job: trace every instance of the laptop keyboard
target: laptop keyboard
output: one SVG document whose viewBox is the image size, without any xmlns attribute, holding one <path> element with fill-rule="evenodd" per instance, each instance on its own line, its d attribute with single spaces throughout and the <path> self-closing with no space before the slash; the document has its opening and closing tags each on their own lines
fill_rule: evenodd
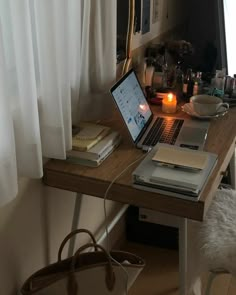
<svg viewBox="0 0 236 295">
<path fill-rule="evenodd" d="M 151 128 L 144 141 L 143 144 L 149 146 L 153 146 L 157 144 L 158 142 L 160 143 L 175 144 L 177 138 L 182 126 L 184 121 L 183 119 L 169 118 L 164 118 L 158 117 Z"/>
</svg>

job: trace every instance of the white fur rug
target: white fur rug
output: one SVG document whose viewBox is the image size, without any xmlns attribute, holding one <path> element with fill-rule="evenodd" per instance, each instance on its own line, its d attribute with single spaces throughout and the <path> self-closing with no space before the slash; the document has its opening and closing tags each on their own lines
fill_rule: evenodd
<svg viewBox="0 0 236 295">
<path fill-rule="evenodd" d="M 199 231 L 197 236 L 199 249 L 200 249 L 200 254 L 206 262 L 208 269 L 212 269 L 223 268 L 233 274 L 236 274 L 236 191 L 232 190 L 227 190 L 223 189 L 217 191 L 215 196 L 206 215 L 206 219 L 199 225 Z"/>
<path fill-rule="evenodd" d="M 189 240 L 189 255 L 188 259 L 190 259 L 192 267 L 189 271 L 189 275 L 190 283 L 193 294 L 200 294 L 200 282 L 199 278 L 201 273 L 216 269 L 224 269 L 233 274 L 236 274 L 236 190 L 223 189 L 217 190 L 216 194 L 208 210 L 204 222 L 195 222 L 193 221 L 189 223 L 189 229 L 191 232 L 192 239 Z"/>
</svg>

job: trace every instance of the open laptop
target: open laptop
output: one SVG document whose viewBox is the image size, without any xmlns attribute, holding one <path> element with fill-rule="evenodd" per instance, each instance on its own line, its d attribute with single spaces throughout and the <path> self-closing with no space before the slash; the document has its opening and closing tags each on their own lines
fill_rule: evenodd
<svg viewBox="0 0 236 295">
<path fill-rule="evenodd" d="M 131 69 L 112 87 L 110 91 L 119 110 L 134 143 L 137 148 L 141 148 L 145 151 L 147 151 L 159 142 L 197 150 L 202 150 L 206 139 L 209 126 L 209 122 L 182 118 L 175 118 L 164 114 L 157 117 L 152 113 L 141 86 L 133 69 Z"/>
</svg>

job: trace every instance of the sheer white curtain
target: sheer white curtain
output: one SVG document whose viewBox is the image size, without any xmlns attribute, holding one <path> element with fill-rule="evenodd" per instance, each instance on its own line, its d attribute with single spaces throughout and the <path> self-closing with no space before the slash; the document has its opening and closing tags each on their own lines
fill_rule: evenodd
<svg viewBox="0 0 236 295">
<path fill-rule="evenodd" d="M 235 20 L 236 4 L 235 0 L 223 0 L 224 6 L 224 10 L 225 28 L 226 44 L 227 56 L 228 70 L 228 74 L 232 76 L 236 73 L 236 60 L 235 55 L 236 51 L 235 34 Z"/>
<path fill-rule="evenodd" d="M 115 80 L 116 72 L 116 0 L 84 0 L 82 5 L 81 44 L 81 71 L 80 87 L 79 91 L 80 107 L 76 108 L 79 112 L 79 118 L 84 120 L 87 119 L 99 119 L 102 117 L 111 115 L 112 101 L 109 92 L 109 88 Z"/>
<path fill-rule="evenodd" d="M 108 103 L 112 100 L 108 95 L 108 89 L 115 79 L 116 65 L 116 0 L 23 0 L 19 1 L 11 0 L 0 0 L 0 206 L 16 197 L 18 187 L 17 182 L 19 176 L 38 178 L 43 176 L 42 163 L 43 156 L 51 158 L 65 159 L 66 151 L 71 148 L 71 129 L 72 121 L 77 122 L 82 119 L 97 119 L 104 116 L 104 110 L 109 111 Z"/>
</svg>

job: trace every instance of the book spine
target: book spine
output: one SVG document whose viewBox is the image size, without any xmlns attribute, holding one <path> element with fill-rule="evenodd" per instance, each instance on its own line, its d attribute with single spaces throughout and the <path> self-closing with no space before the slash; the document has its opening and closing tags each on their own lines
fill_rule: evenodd
<svg viewBox="0 0 236 295">
<path fill-rule="evenodd" d="M 96 153 L 95 151 L 93 152 L 89 152 L 91 151 L 84 152 L 72 150 L 72 151 L 67 153 L 67 157 L 71 157 L 75 158 L 75 157 L 94 161 L 98 161 L 103 155 L 107 153 L 112 146 L 117 144 L 117 142 L 119 142 L 121 137 L 120 136 L 118 133 L 117 136 L 109 140 L 103 148 Z"/>
<path fill-rule="evenodd" d="M 67 158 L 78 158 L 87 160 L 91 160 L 95 161 L 99 159 L 100 155 L 95 153 L 88 152 L 84 152 L 72 150 L 72 151 L 67 153 Z"/>
<path fill-rule="evenodd" d="M 98 161 L 94 161 L 86 159 L 83 159 L 75 157 L 69 157 L 68 156 L 67 161 L 74 164 L 79 164 L 85 166 L 91 167 L 95 167 L 99 166 L 100 163 Z"/>
<path fill-rule="evenodd" d="M 117 141 L 114 145 L 110 145 L 107 149 L 105 154 L 104 152 L 103 154 L 98 160 L 94 160 L 84 159 L 76 157 L 70 156 L 67 159 L 67 161 L 75 164 L 78 164 L 91 167 L 97 167 L 110 155 L 119 144 L 120 142 L 119 137 Z"/>
<path fill-rule="evenodd" d="M 117 136 L 109 140 L 103 148 L 96 154 L 97 158 L 98 159 L 104 156 L 111 148 L 116 147 L 119 142 L 120 142 L 121 138 L 121 137 L 118 133 Z"/>
</svg>

